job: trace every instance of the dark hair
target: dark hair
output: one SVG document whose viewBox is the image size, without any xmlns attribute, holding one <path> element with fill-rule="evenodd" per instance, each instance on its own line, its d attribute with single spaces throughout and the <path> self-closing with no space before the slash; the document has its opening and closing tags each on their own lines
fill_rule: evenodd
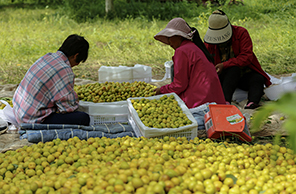
<svg viewBox="0 0 296 194">
<path fill-rule="evenodd" d="M 196 28 L 192 27 L 189 26 L 188 23 L 187 24 L 193 33 L 193 31 L 195 31 L 192 39 L 192 42 L 198 47 L 202 50 L 206 57 L 210 62 L 214 64 L 214 59 L 212 55 L 210 54 L 200 37 L 198 30 Z"/>
<path fill-rule="evenodd" d="M 68 36 L 61 46 L 58 50 L 58 51 L 62 51 L 68 58 L 78 53 L 78 55 L 76 61 L 77 63 L 84 62 L 87 60 L 88 56 L 89 45 L 88 41 L 85 40 L 84 37 L 80 36 L 76 34 L 71 34 L 73 35 Z"/>
</svg>

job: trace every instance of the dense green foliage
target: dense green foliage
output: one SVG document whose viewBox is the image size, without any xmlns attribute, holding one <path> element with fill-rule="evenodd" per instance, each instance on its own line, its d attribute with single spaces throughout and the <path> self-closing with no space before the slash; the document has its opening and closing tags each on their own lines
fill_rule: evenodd
<svg viewBox="0 0 296 194">
<path fill-rule="evenodd" d="M 55 52 L 66 37 L 70 34 L 75 33 L 85 36 L 91 45 L 89 58 L 85 63 L 74 68 L 75 76 L 97 80 L 97 71 L 101 65 L 110 65 L 114 66 L 123 65 L 133 66 L 137 63 L 152 66 L 154 75 L 163 76 L 165 70 L 163 65 L 165 61 L 171 60 L 173 49 L 154 40 L 153 36 L 166 26 L 167 22 L 174 17 L 183 17 L 192 26 L 197 28 L 202 39 L 207 29 L 207 20 L 212 11 L 219 8 L 226 12 L 232 24 L 247 28 L 253 41 L 254 50 L 264 70 L 271 74 L 280 74 L 296 72 L 296 58 L 294 54 L 296 47 L 295 41 L 296 37 L 295 33 L 296 29 L 295 19 L 296 15 L 296 2 L 292 0 L 275 1 L 269 0 L 252 0 L 244 1 L 244 5 L 228 5 L 229 0 L 222 6 L 199 6 L 195 3 L 183 2 L 176 3 L 172 2 L 162 3 L 156 1 L 148 3 L 131 1 L 127 3 L 122 0 L 114 0 L 115 13 L 106 17 L 104 1 L 46 0 L 15 0 L 12 4 L 11 0 L 0 0 L 0 48 L 0 83 L 18 83 L 22 78 L 29 67 L 41 56 L 49 52 Z"/>
<path fill-rule="evenodd" d="M 174 17 L 183 17 L 185 18 L 196 17 L 198 13 L 204 12 L 206 9 L 211 10 L 217 8 L 217 4 L 211 4 L 210 0 L 205 6 L 200 2 L 203 0 L 190 0 L 186 1 L 178 0 L 113 0 L 114 10 L 110 13 L 106 15 L 105 8 L 105 0 L 26 0 L 0 0 L 0 6 L 8 6 L 29 7 L 38 7 L 43 6 L 60 7 L 70 18 L 74 19 L 78 22 L 84 22 L 94 20 L 98 18 L 118 18 L 122 19 L 129 18 L 135 18 L 139 17 L 149 19 L 149 20 L 154 19 L 169 20 Z M 295 1 L 289 0 L 254 0 L 245 2 L 244 6 L 229 6 L 229 0 L 213 0 L 220 3 L 220 8 L 228 10 L 229 8 L 228 14 L 230 12 L 233 18 L 242 19 L 249 17 L 253 19 L 260 19 L 265 17 L 263 16 L 274 16 L 274 19 L 285 18 L 291 16 L 295 16 Z"/>
<path fill-rule="evenodd" d="M 105 3 L 105 0 L 89 1 L 88 5 L 82 1 L 69 0 L 65 0 L 68 8 L 70 12 L 69 16 L 79 22 L 83 22 L 88 21 L 97 17 L 105 17 L 109 19 L 120 18 L 120 19 L 131 18 L 145 18 L 150 20 L 154 19 L 168 20 L 174 17 L 192 17 L 196 16 L 197 4 L 195 3 L 181 2 L 183 3 L 176 3 L 169 1 L 165 3 L 159 2 L 161 1 L 144 2 L 132 0 L 127 3 L 126 0 L 114 0 L 114 11 L 106 14 L 104 7 Z"/>
</svg>

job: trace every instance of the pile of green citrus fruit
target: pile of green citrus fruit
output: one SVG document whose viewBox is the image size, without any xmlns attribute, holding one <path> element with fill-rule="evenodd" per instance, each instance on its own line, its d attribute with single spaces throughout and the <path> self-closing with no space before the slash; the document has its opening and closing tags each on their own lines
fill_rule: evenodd
<svg viewBox="0 0 296 194">
<path fill-rule="evenodd" d="M 131 102 L 143 124 L 148 127 L 159 128 L 176 128 L 192 124 L 192 122 L 186 115 L 181 108 L 176 100 L 175 101 L 174 95 L 164 95 L 158 99 L 147 99 L 143 98 L 139 99 L 131 99 Z"/>
<path fill-rule="evenodd" d="M 112 102 L 126 100 L 127 98 L 134 97 L 147 97 L 155 95 L 154 88 L 155 90 L 156 86 L 150 84 L 142 81 L 136 81 L 131 83 L 127 82 L 121 82 L 123 83 L 115 82 L 95 83 L 83 85 L 76 85 L 75 84 L 74 89 L 78 96 L 80 100 L 84 101 L 88 101 L 97 103 L 104 102 Z"/>
<path fill-rule="evenodd" d="M 162 139 L 150 138 L 152 139 L 127 137 L 113 139 L 103 138 L 90 138 L 86 140 L 81 140 L 76 137 L 66 140 L 57 139 L 50 142 L 36 144 L 0 154 L 0 193 L 67 193 L 128 194 L 132 193 L 141 194 L 189 194 L 193 193 L 198 194 L 206 193 L 211 194 L 217 193 L 224 194 L 249 194 L 296 193 L 296 158 L 292 150 L 272 144 L 260 145 L 240 144 L 224 142 L 214 142 L 209 139 L 201 140 L 197 138 L 189 141 L 185 138 L 176 138 L 167 136 Z"/>
</svg>

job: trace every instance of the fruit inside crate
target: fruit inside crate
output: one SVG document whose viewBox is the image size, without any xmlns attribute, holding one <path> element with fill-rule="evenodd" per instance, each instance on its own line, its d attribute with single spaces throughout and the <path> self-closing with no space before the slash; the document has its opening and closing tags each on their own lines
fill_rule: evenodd
<svg viewBox="0 0 296 194">
<path fill-rule="evenodd" d="M 127 122 L 127 115 L 128 111 L 126 99 L 132 96 L 150 96 L 155 94 L 154 90 L 155 86 L 142 81 L 137 82 L 129 83 L 121 83 L 117 82 L 109 83 L 96 83 L 83 85 L 74 87 L 79 97 L 80 103 L 79 101 L 80 108 L 79 106 L 80 111 L 86 112 L 91 116 L 91 120 L 90 124 L 94 125 L 106 123 Z"/>
<path fill-rule="evenodd" d="M 166 135 L 155 136 L 156 139 L 157 138 L 164 138 L 165 136 L 178 138 L 179 137 L 186 137 L 188 141 L 197 137 L 197 128 L 189 128 L 191 129 L 187 129 L 180 131 L 172 133 L 164 134 Z M 128 117 L 128 121 L 129 123 L 132 127 L 133 128 L 135 133 L 137 137 L 139 137 L 143 136 L 143 135 L 139 128 L 135 122 L 132 116 L 129 113 Z M 154 137 L 152 137 L 150 138 L 154 138 Z"/>
<path fill-rule="evenodd" d="M 185 137 L 189 139 L 192 139 L 197 136 L 197 122 L 183 101 L 174 93 L 170 93 L 168 94 L 158 95 L 156 96 L 146 97 L 130 98 L 127 100 L 129 113 L 128 118 L 130 123 L 134 129 L 135 133 L 141 136 L 141 135 L 148 138 L 153 137 L 160 137 L 172 135 L 178 137 Z M 153 126 L 148 126 L 145 122 L 145 125 L 140 119 L 139 115 L 134 107 L 132 102 L 135 100 L 141 100 L 145 99 L 154 101 L 161 100 L 164 96 L 168 97 L 172 97 L 177 103 L 180 109 L 179 109 L 174 113 L 185 114 L 180 118 L 186 120 L 185 124 L 181 123 L 180 126 L 175 127 L 175 124 L 170 125 L 169 123 L 161 128 Z M 157 115 L 161 117 L 164 113 L 159 111 L 158 114 L 154 113 L 153 116 L 156 117 Z M 167 107 L 173 106 L 170 103 Z M 187 123 L 189 119 L 190 123 Z M 137 111 L 141 114 L 139 110 Z M 134 122 L 134 127 L 133 125 Z"/>
<path fill-rule="evenodd" d="M 155 88 L 158 88 L 154 85 L 150 84 L 143 81 L 135 81 L 133 82 L 113 82 L 95 83 L 91 83 L 83 85 L 76 85 L 75 84 L 74 89 L 77 94 L 80 101 L 99 103 L 108 103 L 113 102 L 126 101 L 127 98 L 134 97 L 154 96 L 155 94 Z"/>
</svg>

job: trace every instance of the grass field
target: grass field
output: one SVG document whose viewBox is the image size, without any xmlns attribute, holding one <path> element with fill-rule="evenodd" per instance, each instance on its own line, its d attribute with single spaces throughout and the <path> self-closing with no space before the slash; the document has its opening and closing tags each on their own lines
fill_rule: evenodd
<svg viewBox="0 0 296 194">
<path fill-rule="evenodd" d="M 49 7 L 39 8 L 18 8 L 11 6 L 0 6 L 0 60 L 0 84 L 19 83 L 29 67 L 40 57 L 49 52 L 55 52 L 67 36 L 73 33 L 85 36 L 90 44 L 90 51 L 88 60 L 74 69 L 76 76 L 82 78 L 97 80 L 98 74 L 98 70 L 102 65 L 111 66 L 125 65 L 132 66 L 136 64 L 148 65 L 152 67 L 154 75 L 163 75 L 165 73 L 164 62 L 170 60 L 174 53 L 173 49 L 154 40 L 153 36 L 158 32 L 165 27 L 168 21 L 150 20 L 141 18 L 120 20 L 119 19 L 111 20 L 98 19 L 96 22 L 77 23 L 64 14 L 62 8 L 54 8 Z M 248 29 L 253 41 L 254 50 L 264 70 L 272 75 L 279 74 L 296 72 L 296 58 L 293 54 L 296 49 L 295 41 L 296 37 L 295 33 L 296 29 L 295 19 L 296 15 L 296 5 L 294 1 L 290 0 L 281 1 L 269 0 L 249 0 L 244 2 L 246 5 L 236 5 L 219 7 L 227 13 L 232 24 L 242 26 Z M 201 38 L 203 38 L 207 29 L 207 20 L 210 13 L 218 7 L 203 7 L 198 9 L 197 17 L 189 18 L 185 18 L 190 25 L 195 27 L 199 30 Z"/>
</svg>

